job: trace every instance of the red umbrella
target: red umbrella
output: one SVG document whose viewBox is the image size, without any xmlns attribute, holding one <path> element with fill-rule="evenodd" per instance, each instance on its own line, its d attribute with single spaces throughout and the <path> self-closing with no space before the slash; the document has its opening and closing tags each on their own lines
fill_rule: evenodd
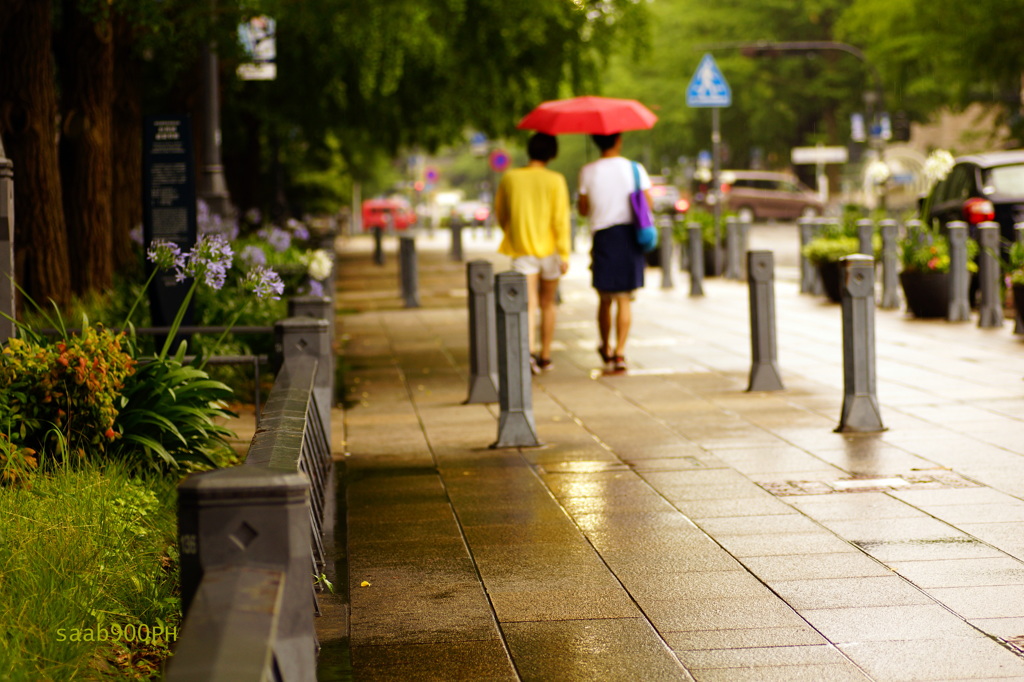
<svg viewBox="0 0 1024 682">
<path fill-rule="evenodd" d="M 593 134 L 611 134 L 625 131 L 652 128 L 658 117 L 637 100 L 587 96 L 582 96 L 568 99 L 548 101 L 539 105 L 519 122 L 517 129 L 534 130 L 550 134 L 580 133 Z"/>
</svg>

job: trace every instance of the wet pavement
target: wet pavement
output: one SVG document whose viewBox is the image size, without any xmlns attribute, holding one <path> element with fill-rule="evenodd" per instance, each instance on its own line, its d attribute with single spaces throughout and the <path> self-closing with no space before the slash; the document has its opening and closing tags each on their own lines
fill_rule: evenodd
<svg viewBox="0 0 1024 682">
<path fill-rule="evenodd" d="M 657 268 L 636 299 L 626 375 L 601 374 L 585 245 L 563 281 L 553 370 L 533 380 L 533 410 L 542 447 L 495 450 L 498 405 L 463 405 L 469 385 L 465 265 L 447 260 L 445 235 L 418 238 L 421 308 L 403 309 L 393 242 L 384 266 L 373 265 L 369 237 L 339 238 L 338 326 L 346 401 L 335 413 L 335 450 L 345 472 L 339 483 L 346 518 L 340 555 L 349 569 L 337 576 L 349 593 L 327 603 L 317 625 L 324 648 L 320 679 L 395 680 L 903 680 L 1024 679 L 1024 342 L 1007 322 L 1002 329 L 911 319 L 898 310 L 876 312 L 877 391 L 885 432 L 836 434 L 843 396 L 840 306 L 799 293 L 794 258 L 779 253 L 775 287 L 781 391 L 746 393 L 751 361 L 747 283 L 708 278 L 701 298 L 690 298 L 687 274 L 675 273 L 673 290 L 663 290 Z M 487 257 L 500 273 L 509 261 L 494 254 L 496 236 L 473 235 L 465 243 L 467 259 Z"/>
</svg>

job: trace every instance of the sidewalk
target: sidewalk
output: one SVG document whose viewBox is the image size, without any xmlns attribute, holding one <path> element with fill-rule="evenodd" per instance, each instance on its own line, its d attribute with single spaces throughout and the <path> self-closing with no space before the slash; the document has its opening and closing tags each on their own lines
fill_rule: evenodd
<svg viewBox="0 0 1024 682">
<path fill-rule="evenodd" d="M 497 433 L 498 405 L 466 405 L 468 355 L 465 266 L 447 260 L 445 235 L 418 238 L 421 309 L 402 309 L 393 242 L 384 267 L 373 265 L 369 237 L 339 240 L 338 326 L 347 400 L 334 448 L 343 449 L 350 618 L 351 675 L 356 680 L 903 680 L 1024 679 L 1024 353 L 1009 321 L 999 330 L 907 318 L 899 311 L 876 312 L 878 396 L 886 432 L 863 435 L 835 434 L 843 398 L 840 307 L 799 293 L 793 267 L 779 267 L 775 287 L 780 368 L 785 391 L 747 394 L 750 352 L 747 283 L 707 278 L 703 298 L 690 298 L 687 274 L 674 272 L 675 290 L 662 290 L 659 270 L 648 270 L 648 287 L 637 295 L 626 376 L 601 376 L 587 255 L 578 253 L 563 284 L 553 371 L 533 380 L 533 412 L 543 448 L 490 450 Z M 339 679 L 347 666 L 327 630 L 345 617 L 340 608 L 318 622 L 327 656 L 320 679 Z M 486 256 L 500 272 L 509 262 L 494 254 L 495 241 L 476 236 L 466 241 L 467 260 Z"/>
</svg>

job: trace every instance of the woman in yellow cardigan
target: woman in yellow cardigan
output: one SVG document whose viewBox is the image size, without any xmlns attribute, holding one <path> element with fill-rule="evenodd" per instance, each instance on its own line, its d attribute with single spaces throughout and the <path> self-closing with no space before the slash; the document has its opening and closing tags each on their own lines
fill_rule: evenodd
<svg viewBox="0 0 1024 682">
<path fill-rule="evenodd" d="M 570 209 L 568 189 L 564 176 L 547 168 L 547 163 L 557 155 L 558 147 L 556 137 L 542 133 L 536 133 L 529 139 L 527 149 L 530 161 L 527 166 L 508 171 L 501 180 L 495 198 L 495 213 L 504 235 L 498 251 L 512 258 L 512 269 L 526 275 L 528 292 L 528 334 L 532 368 L 535 373 L 552 368 L 551 346 L 556 320 L 556 295 L 559 278 L 568 271 L 570 247 Z M 540 345 L 536 343 L 536 319 L 538 307 L 540 311 Z"/>
</svg>

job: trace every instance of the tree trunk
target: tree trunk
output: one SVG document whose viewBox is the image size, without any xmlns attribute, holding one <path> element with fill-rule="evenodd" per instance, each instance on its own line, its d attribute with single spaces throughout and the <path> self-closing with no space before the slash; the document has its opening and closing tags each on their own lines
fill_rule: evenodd
<svg viewBox="0 0 1024 682">
<path fill-rule="evenodd" d="M 4 141 L 7 154 L 14 164 L 16 273 L 18 281 L 34 300 L 42 305 L 49 299 L 62 306 L 68 303 L 71 292 L 68 255 L 57 150 L 57 99 L 52 51 L 52 7 L 50 2 L 23 2 L 20 10 L 11 16 L 6 32 L 0 38 L 0 119 L 5 134 Z"/>
<path fill-rule="evenodd" d="M 61 38 L 64 54 L 61 73 L 64 92 L 63 138 L 61 145 L 61 167 L 64 184 L 65 213 L 70 251 L 76 256 L 72 261 L 72 284 L 75 294 L 107 290 L 112 284 L 114 271 L 112 217 L 113 168 L 112 163 L 112 118 L 114 81 L 112 29 L 109 14 L 89 16 L 82 13 L 75 2 L 65 1 L 64 6 L 65 29 Z"/>
<path fill-rule="evenodd" d="M 142 193 L 142 116 L 141 93 L 142 71 L 140 59 L 133 53 L 134 37 L 131 25 L 123 16 L 117 15 L 114 19 L 114 37 L 115 47 L 112 146 L 113 175 L 112 202 L 112 235 L 114 267 L 119 270 L 140 266 L 131 243 L 131 231 L 141 224 L 143 216 Z"/>
</svg>

